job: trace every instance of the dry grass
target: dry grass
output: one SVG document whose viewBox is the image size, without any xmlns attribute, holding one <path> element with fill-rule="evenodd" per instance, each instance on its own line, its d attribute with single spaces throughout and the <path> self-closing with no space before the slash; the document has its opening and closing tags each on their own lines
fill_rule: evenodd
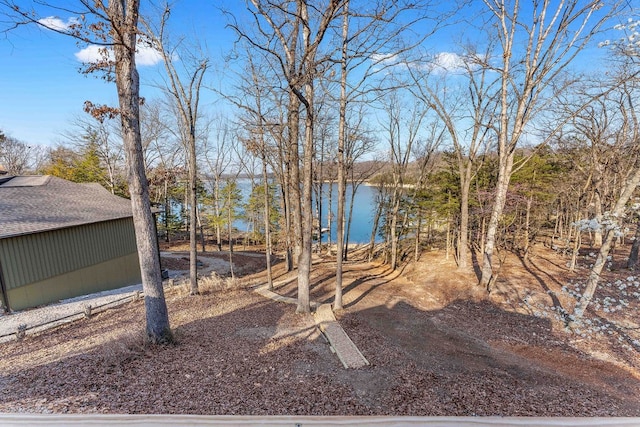
<svg viewBox="0 0 640 427">
<path fill-rule="evenodd" d="M 130 331 L 124 331 L 119 335 L 110 340 L 105 342 L 100 348 L 99 353 L 101 357 L 98 361 L 106 367 L 117 367 L 121 369 L 128 363 L 138 358 L 143 356 L 151 344 L 147 340 L 146 335 L 142 329 L 137 329 Z"/>
<path fill-rule="evenodd" d="M 201 294 L 206 294 L 228 290 L 242 288 L 245 286 L 239 279 L 230 277 L 223 277 L 214 272 L 204 276 L 198 276 L 198 289 Z M 190 295 L 190 282 L 188 278 L 182 277 L 173 282 L 173 287 L 178 296 L 182 297 Z"/>
</svg>

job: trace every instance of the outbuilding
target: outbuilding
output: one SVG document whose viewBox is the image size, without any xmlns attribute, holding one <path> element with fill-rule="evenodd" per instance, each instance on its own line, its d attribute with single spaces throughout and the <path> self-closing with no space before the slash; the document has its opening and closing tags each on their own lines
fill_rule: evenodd
<svg viewBox="0 0 640 427">
<path fill-rule="evenodd" d="M 139 283 L 141 279 L 130 201 L 112 194 L 97 183 L 85 184 L 74 183 L 54 176 L 22 176 L 0 177 L 0 302 L 6 310 L 21 310 L 57 301 L 63 299 Z"/>
</svg>

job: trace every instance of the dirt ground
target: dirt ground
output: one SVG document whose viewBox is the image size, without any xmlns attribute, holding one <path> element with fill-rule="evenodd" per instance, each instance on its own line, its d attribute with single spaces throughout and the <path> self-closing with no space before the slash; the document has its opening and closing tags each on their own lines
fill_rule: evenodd
<svg viewBox="0 0 640 427">
<path fill-rule="evenodd" d="M 567 258 L 541 246 L 526 260 L 510 254 L 506 259 L 497 284 L 490 296 L 478 288 L 474 272 L 457 272 L 454 261 L 435 251 L 423 254 L 420 261 L 393 273 L 384 265 L 353 260 L 345 264 L 344 310 L 337 313 L 338 320 L 371 365 L 357 370 L 345 370 L 317 330 L 311 316 L 295 314 L 293 306 L 265 299 L 253 292 L 250 287 L 265 282 L 264 261 L 252 253 L 234 253 L 235 281 L 216 275 L 202 279 L 203 296 L 189 297 L 183 284 L 167 289 L 167 300 L 177 344 L 166 347 L 146 346 L 143 341 L 144 306 L 138 301 L 21 341 L 0 345 L 0 412 L 75 413 L 165 413 L 239 415 L 492 415 L 515 416 L 640 416 L 640 354 L 636 344 L 638 299 L 627 298 L 627 306 L 605 317 L 601 308 L 590 311 L 590 319 L 602 326 L 597 332 L 570 332 L 552 315 L 561 308 L 571 311 L 573 300 L 563 289 L 585 277 L 589 260 L 588 250 L 581 256 L 583 266 L 575 272 L 567 271 Z M 335 264 L 330 258 L 314 259 L 311 298 L 322 303 L 333 301 Z M 613 265 L 605 280 L 597 298 L 612 300 L 633 273 Z M 276 292 L 295 297 L 297 283 L 294 274 L 283 272 L 283 262 L 274 264 Z M 165 259 L 174 269 L 189 266 L 182 251 Z M 203 259 L 203 268 L 217 263 L 204 259 L 227 259 L 228 253 L 208 252 Z"/>
</svg>

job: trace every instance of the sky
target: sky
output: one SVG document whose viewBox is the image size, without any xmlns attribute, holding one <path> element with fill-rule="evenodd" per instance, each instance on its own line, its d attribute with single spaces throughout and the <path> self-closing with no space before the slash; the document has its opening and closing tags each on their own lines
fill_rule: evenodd
<svg viewBox="0 0 640 427">
<path fill-rule="evenodd" d="M 54 146 L 65 141 L 63 134 L 73 128 L 72 123 L 76 118 L 86 116 L 83 110 L 83 103 L 88 100 L 96 104 L 118 105 L 115 85 L 92 75 L 86 76 L 80 73 L 82 55 L 87 53 L 85 45 L 78 46 L 75 40 L 36 25 L 28 25 L 0 35 L 0 131 L 28 144 Z M 219 66 L 223 53 L 229 49 L 235 37 L 231 30 L 225 28 L 227 19 L 217 7 L 224 7 L 239 15 L 244 8 L 244 1 L 234 0 L 202 1 L 174 0 L 170 23 L 175 33 L 205 41 L 214 66 Z M 163 68 L 162 64 L 140 56 L 138 62 L 141 75 L 141 96 L 149 99 L 159 96 L 152 83 L 159 81 Z M 74 18 L 71 14 L 50 9 L 41 12 L 41 17 L 50 17 L 49 25 L 64 25 Z M 436 57 L 445 64 L 455 64 L 457 58 L 449 52 L 443 38 L 435 44 L 440 51 Z M 55 5 L 62 7 L 74 4 L 73 0 L 54 0 Z"/>
<path fill-rule="evenodd" d="M 95 75 L 84 75 L 79 72 L 82 64 L 78 58 L 86 57 L 86 45 L 78 46 L 74 39 L 34 25 L 22 27 L 0 35 L 0 131 L 28 144 L 55 146 L 64 141 L 63 134 L 70 129 L 75 118 L 85 116 L 83 109 L 84 102 L 89 100 L 96 104 L 118 105 L 115 84 L 106 82 Z M 226 19 L 214 5 L 226 3 L 218 1 L 198 2 L 197 14 L 193 6 L 195 2 L 184 0 L 175 2 L 175 11 L 171 16 L 171 24 L 187 35 L 194 34 L 207 40 L 208 48 L 212 55 L 218 55 L 233 42 L 233 33 L 224 28 Z M 162 63 L 138 56 L 137 60 L 141 77 L 141 96 L 150 98 L 158 95 L 152 83 L 159 81 L 163 68 Z M 71 15 L 58 11 L 46 10 L 42 16 L 55 18 L 55 23 L 62 25 L 69 22 Z M 72 4 L 74 2 L 57 0 L 52 2 L 63 7 L 64 3 Z"/>
</svg>

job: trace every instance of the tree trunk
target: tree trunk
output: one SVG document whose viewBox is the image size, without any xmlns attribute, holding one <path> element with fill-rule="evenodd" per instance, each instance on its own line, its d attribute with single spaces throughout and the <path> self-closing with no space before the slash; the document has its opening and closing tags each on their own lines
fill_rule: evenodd
<svg viewBox="0 0 640 427">
<path fill-rule="evenodd" d="M 290 94 L 288 131 L 289 131 L 289 153 L 291 172 L 289 186 L 289 192 L 290 200 L 289 205 L 292 218 L 291 224 L 293 227 L 292 240 L 294 244 L 294 258 L 299 257 L 301 251 L 302 239 L 302 202 L 300 190 L 300 183 L 304 181 L 304 177 L 301 181 L 299 163 L 299 148 L 298 137 L 299 139 L 300 102 L 295 93 L 291 92 Z"/>
<path fill-rule="evenodd" d="M 458 256 L 458 269 L 465 270 L 469 268 L 469 244 L 468 240 L 469 214 L 469 195 L 471 183 L 471 164 L 470 161 L 465 169 L 461 169 L 461 177 L 460 188 L 461 192 L 460 197 L 460 220 Z"/>
<path fill-rule="evenodd" d="M 355 201 L 355 196 L 357 188 L 352 176 L 351 185 L 351 192 L 349 204 L 349 211 L 345 218 L 346 222 L 346 227 L 344 235 L 345 239 L 344 248 L 344 261 L 347 261 L 349 252 L 350 234 L 351 227 L 353 216 L 353 209 Z M 345 195 L 346 197 L 346 190 Z"/>
<path fill-rule="evenodd" d="M 206 253 L 206 237 L 205 235 L 203 222 L 201 216 L 199 209 L 197 212 L 197 221 L 200 234 L 200 238 L 202 247 L 202 253 Z"/>
<path fill-rule="evenodd" d="M 514 155 L 511 153 L 500 160 L 500 165 L 498 175 L 498 181 L 496 187 L 496 194 L 491 216 L 488 226 L 484 246 L 480 284 L 490 293 L 492 282 L 494 272 L 493 257 L 495 249 L 495 244 L 500 220 L 504 207 L 509 184 L 510 175 L 512 168 Z"/>
<path fill-rule="evenodd" d="M 312 108 L 313 90 L 311 81 L 306 83 L 305 93 L 308 104 L 307 106 L 305 122 L 305 136 L 303 166 L 302 227 L 302 245 L 298 265 L 298 297 L 296 313 L 310 313 L 310 278 L 312 255 L 313 214 L 312 195 L 313 141 L 313 131 L 314 113 Z"/>
<path fill-rule="evenodd" d="M 263 150 L 262 158 L 262 167 L 264 194 L 264 207 L 265 211 L 264 215 L 265 219 L 265 252 L 267 271 L 268 289 L 273 290 L 273 277 L 271 263 L 271 249 L 270 214 L 270 195 L 268 178 L 266 157 Z M 266 147 L 262 147 L 265 151 Z"/>
<path fill-rule="evenodd" d="M 119 103 L 123 138 L 127 167 L 127 173 L 142 280 L 145 304 L 146 324 L 146 333 L 149 340 L 155 343 L 166 343 L 172 341 L 167 308 L 162 283 L 159 254 L 148 189 L 148 183 L 145 172 L 139 121 L 140 114 L 139 79 L 135 63 L 136 40 L 139 5 L 139 0 L 109 1 L 109 12 L 114 22 L 111 34 L 116 41 L 113 47 L 115 62 L 115 74 Z"/>
<path fill-rule="evenodd" d="M 381 193 L 378 197 L 378 202 L 375 213 L 372 225 L 372 229 L 370 237 L 369 250 L 368 261 L 371 262 L 373 258 L 373 256 L 375 245 L 375 238 L 378 229 L 380 218 L 382 214 L 384 198 Z"/>
<path fill-rule="evenodd" d="M 282 199 L 283 215 L 285 223 L 284 227 L 285 229 L 285 242 L 286 246 L 285 251 L 285 257 L 286 271 L 289 272 L 293 271 L 293 256 L 292 245 L 293 247 L 291 204 L 290 186 L 288 184 L 290 181 L 290 176 L 291 172 L 288 164 L 286 170 L 285 182 L 282 186 Z"/>
<path fill-rule="evenodd" d="M 190 141 L 188 145 L 189 163 L 189 211 L 190 226 L 189 230 L 190 246 L 190 295 L 199 295 L 197 272 L 197 233 L 198 229 L 197 225 L 198 221 L 197 212 L 197 172 L 196 163 L 195 136 L 193 136 L 194 140 Z"/>
<path fill-rule="evenodd" d="M 576 237 L 575 236 L 574 247 L 572 253 L 572 257 L 570 263 L 569 269 L 571 272 L 575 271 L 575 268 L 577 264 L 577 259 L 581 245 L 581 235 L 580 231 L 578 231 Z"/>
<path fill-rule="evenodd" d="M 418 213 L 418 217 L 417 221 L 415 234 L 414 259 L 415 263 L 419 260 L 420 254 L 420 241 L 422 221 L 422 217 L 420 213 Z M 446 257 L 448 260 L 449 254 L 449 223 L 447 223 L 447 244 Z"/>
<path fill-rule="evenodd" d="M 332 251 L 331 246 L 333 242 L 331 234 L 332 227 L 333 221 L 332 203 L 333 199 L 333 185 L 334 181 L 332 176 L 329 180 L 328 189 L 328 199 L 327 203 L 328 207 L 327 220 L 327 227 L 328 231 L 327 236 L 327 245 L 328 249 L 327 252 L 330 257 L 332 255 Z"/>
<path fill-rule="evenodd" d="M 636 230 L 633 243 L 630 252 L 627 263 L 627 268 L 631 270 L 635 270 L 637 266 L 638 262 L 638 257 L 640 250 L 640 220 L 637 224 Z"/>
<path fill-rule="evenodd" d="M 550 247 L 553 248 L 555 244 L 556 236 L 558 236 L 558 233 L 560 229 L 561 219 L 562 215 L 561 210 L 561 201 L 559 201 L 557 206 L 556 204 L 556 215 L 554 223 L 554 230 L 550 240 Z"/>
<path fill-rule="evenodd" d="M 221 221 L 220 198 L 220 180 L 218 176 L 215 181 L 214 196 L 214 214 L 216 218 L 216 223 L 215 228 L 217 245 L 218 251 L 222 251 L 222 232 Z"/>
<path fill-rule="evenodd" d="M 617 231 L 613 228 L 607 227 L 603 239 L 603 243 L 599 251 L 598 256 L 587 280 L 584 292 L 574 310 L 574 314 L 575 318 L 581 318 L 591 301 L 595 293 L 600 277 L 602 270 L 605 265 Z M 621 218 L 624 212 L 627 203 L 640 182 L 640 168 L 638 168 L 626 185 L 611 214 L 612 218 Z"/>
<path fill-rule="evenodd" d="M 596 188 L 593 201 L 594 205 L 594 209 L 595 219 L 599 222 L 601 221 L 603 216 L 602 201 L 599 190 Z M 594 231 L 594 238 L 592 242 L 596 247 L 600 247 L 603 242 L 603 237 L 602 230 L 600 229 Z M 598 185 L 599 180 L 594 180 L 593 185 Z"/>
<path fill-rule="evenodd" d="M 390 253 L 390 264 L 392 270 L 396 270 L 397 266 L 398 248 L 398 242 L 399 238 L 397 235 L 397 225 L 398 215 L 400 204 L 400 197 L 398 189 L 394 189 L 393 208 L 391 212 L 390 231 L 390 244 L 391 248 Z"/>
<path fill-rule="evenodd" d="M 530 245 L 530 217 L 533 200 L 533 196 L 532 195 L 528 197 L 526 205 L 525 223 L 525 227 L 523 241 L 524 258 L 527 259 L 529 251 Z"/>
<path fill-rule="evenodd" d="M 345 207 L 345 189 L 346 185 L 345 181 L 344 164 L 344 131 L 341 126 L 340 130 L 338 154 L 338 190 L 337 213 L 337 219 L 336 226 L 337 230 L 336 241 L 336 287 L 334 301 L 334 310 L 343 309 L 343 303 L 342 299 L 343 293 L 342 277 L 343 273 L 344 243 Z M 342 115 L 342 110 L 340 114 Z"/>
<path fill-rule="evenodd" d="M 346 133 L 347 88 L 348 34 L 349 14 L 348 9 L 350 1 L 346 0 L 343 9 L 342 41 L 340 66 L 341 70 L 339 114 L 338 155 L 338 179 L 337 229 L 336 246 L 337 250 L 336 259 L 336 288 L 334 302 L 334 309 L 343 309 L 342 294 L 343 254 L 345 214 L 346 182 L 345 159 Z"/>
<path fill-rule="evenodd" d="M 164 183 L 164 216 L 165 234 L 166 232 L 165 238 L 165 242 L 170 242 L 169 231 L 169 217 L 171 214 L 171 209 L 168 196 L 168 179 L 165 172 Z"/>
<path fill-rule="evenodd" d="M 231 184 L 229 181 L 227 184 L 228 191 L 227 198 L 227 226 L 228 230 L 229 256 L 229 265 L 231 277 L 232 279 L 235 278 L 234 272 L 233 261 L 233 254 L 232 231 L 232 214 L 233 210 L 232 201 L 232 191 Z"/>
</svg>

